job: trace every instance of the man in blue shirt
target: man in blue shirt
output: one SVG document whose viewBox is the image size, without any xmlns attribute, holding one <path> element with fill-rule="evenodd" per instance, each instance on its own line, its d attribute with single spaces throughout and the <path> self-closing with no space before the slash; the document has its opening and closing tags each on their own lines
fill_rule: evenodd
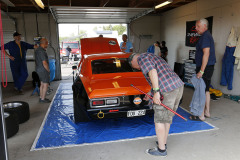
<svg viewBox="0 0 240 160">
<path fill-rule="evenodd" d="M 199 119 L 201 120 L 205 120 L 205 117 L 210 117 L 210 110 L 209 112 L 210 106 L 210 96 L 209 89 L 211 81 L 211 78 L 213 74 L 214 68 L 214 66 L 216 62 L 215 50 L 213 37 L 212 36 L 208 29 L 208 21 L 205 19 L 201 19 L 196 22 L 196 27 L 197 33 L 201 35 L 201 36 L 196 46 L 196 56 L 195 54 L 196 68 L 197 78 L 203 78 L 204 81 L 206 85 L 206 100 L 204 110 L 201 116 L 197 117 L 195 116 L 191 116 L 190 119 L 195 120 Z"/>
<path fill-rule="evenodd" d="M 13 35 L 14 41 L 11 41 L 7 43 L 4 45 L 4 49 L 9 51 L 9 55 L 5 50 L 5 54 L 9 57 L 10 61 L 10 66 L 14 83 L 14 88 L 19 94 L 23 94 L 22 89 L 23 86 L 28 76 L 28 73 L 26 59 L 26 53 L 28 49 L 34 49 L 35 46 L 22 41 L 21 40 L 21 34 L 20 34 L 17 32 L 16 31 Z"/>
<path fill-rule="evenodd" d="M 122 52 L 128 53 L 132 53 L 133 51 L 133 46 L 131 42 L 126 40 L 128 39 L 128 38 L 126 34 L 123 34 L 122 37 L 123 42 L 120 43 L 120 48 Z"/>
</svg>

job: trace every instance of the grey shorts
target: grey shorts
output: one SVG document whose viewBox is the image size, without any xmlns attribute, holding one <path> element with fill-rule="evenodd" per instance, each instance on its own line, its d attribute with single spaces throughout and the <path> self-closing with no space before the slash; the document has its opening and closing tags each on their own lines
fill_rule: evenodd
<svg viewBox="0 0 240 160">
<path fill-rule="evenodd" d="M 184 86 L 181 87 L 176 89 L 170 92 L 164 92 L 160 94 L 162 94 L 164 98 L 162 102 L 164 104 L 173 110 L 176 111 L 179 105 L 179 103 L 182 97 Z M 154 122 L 157 123 L 172 123 L 172 118 L 173 120 L 174 113 L 173 113 L 165 108 L 163 106 L 154 104 L 153 106 L 154 112 Z"/>
<path fill-rule="evenodd" d="M 37 72 L 39 77 L 40 81 L 44 83 L 50 83 L 50 73 L 46 71 L 42 71 L 44 72 Z"/>
</svg>

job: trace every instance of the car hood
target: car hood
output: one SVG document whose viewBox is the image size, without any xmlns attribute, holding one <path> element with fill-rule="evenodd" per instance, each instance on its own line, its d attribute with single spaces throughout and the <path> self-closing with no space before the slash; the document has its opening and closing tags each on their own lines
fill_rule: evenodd
<svg viewBox="0 0 240 160">
<path fill-rule="evenodd" d="M 94 98 L 109 97 L 124 96 L 133 95 L 142 94 L 141 92 L 130 86 L 132 84 L 143 91 L 147 93 L 151 88 L 145 78 L 146 77 L 140 76 L 131 77 L 127 76 L 115 76 L 117 75 L 110 77 L 109 76 L 101 79 L 94 79 L 94 78 L 86 85 L 84 85 L 90 99 Z"/>
<path fill-rule="evenodd" d="M 105 38 L 98 37 L 94 38 L 85 38 L 81 39 L 81 48 L 82 56 L 87 55 L 103 53 L 108 53 L 121 52 L 120 48 L 118 44 L 118 42 L 116 38 Z"/>
</svg>

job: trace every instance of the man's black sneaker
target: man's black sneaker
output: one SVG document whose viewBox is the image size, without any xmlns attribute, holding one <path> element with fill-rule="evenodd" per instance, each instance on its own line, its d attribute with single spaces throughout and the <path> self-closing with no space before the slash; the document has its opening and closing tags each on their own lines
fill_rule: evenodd
<svg viewBox="0 0 240 160">
<path fill-rule="evenodd" d="M 219 99 L 217 99 L 215 94 L 210 94 L 211 100 L 215 101 L 217 100 Z"/>
<path fill-rule="evenodd" d="M 49 99 L 45 98 L 44 100 L 40 99 L 39 100 L 40 103 L 50 103 L 51 101 Z"/>
<path fill-rule="evenodd" d="M 160 152 L 159 148 L 157 146 L 156 148 L 148 149 L 147 148 L 146 153 L 150 155 L 157 156 L 166 157 L 167 155 L 167 151 L 165 150 L 164 152 Z"/>
</svg>

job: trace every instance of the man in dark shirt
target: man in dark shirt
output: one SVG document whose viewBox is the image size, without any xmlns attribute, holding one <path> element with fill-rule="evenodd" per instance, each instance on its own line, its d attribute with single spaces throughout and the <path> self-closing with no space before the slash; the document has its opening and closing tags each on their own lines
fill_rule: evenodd
<svg viewBox="0 0 240 160">
<path fill-rule="evenodd" d="M 205 107 L 203 112 L 201 116 L 198 117 L 200 118 L 198 119 L 205 120 L 205 117 L 210 117 L 210 96 L 209 89 L 211 81 L 211 78 L 213 74 L 214 69 L 214 65 L 216 62 L 215 50 L 213 37 L 212 36 L 208 29 L 208 21 L 205 19 L 201 19 L 196 22 L 196 27 L 197 33 L 201 35 L 201 36 L 196 46 L 196 52 L 195 57 L 197 78 L 203 78 L 204 81 L 206 85 L 206 98 Z M 198 118 L 194 117 L 190 116 L 192 117 L 189 118 L 194 120 Z"/>
<path fill-rule="evenodd" d="M 128 59 L 131 66 L 136 69 L 141 70 L 146 79 L 152 88 L 151 92 L 152 100 L 150 100 L 150 105 L 153 106 L 154 112 L 154 116 L 155 128 L 158 141 L 158 148 L 148 149 L 146 152 L 149 154 L 157 156 L 167 156 L 166 146 L 167 142 L 167 138 L 174 114 L 170 111 L 160 105 L 162 103 L 166 105 L 173 110 L 176 111 L 183 93 L 184 84 L 178 76 L 170 67 L 165 60 L 158 56 L 154 55 L 154 53 L 144 53 L 142 54 L 132 54 Z M 160 97 L 160 93 L 164 98 L 161 103 Z M 146 95 L 144 100 L 149 100 Z"/>
<path fill-rule="evenodd" d="M 162 41 L 160 45 L 161 55 L 162 58 L 167 62 L 168 62 L 167 58 L 168 52 L 168 48 L 166 46 L 166 42 L 164 41 Z"/>
<path fill-rule="evenodd" d="M 40 45 L 36 51 L 35 50 L 36 67 L 36 71 L 38 74 L 39 78 L 41 82 L 40 87 L 40 97 L 39 102 L 42 103 L 48 103 L 52 102 L 48 99 L 44 97 L 46 97 L 46 94 L 50 80 L 50 73 L 48 57 L 46 50 L 48 46 L 48 40 L 46 38 L 42 38 L 40 41 Z"/>
</svg>

